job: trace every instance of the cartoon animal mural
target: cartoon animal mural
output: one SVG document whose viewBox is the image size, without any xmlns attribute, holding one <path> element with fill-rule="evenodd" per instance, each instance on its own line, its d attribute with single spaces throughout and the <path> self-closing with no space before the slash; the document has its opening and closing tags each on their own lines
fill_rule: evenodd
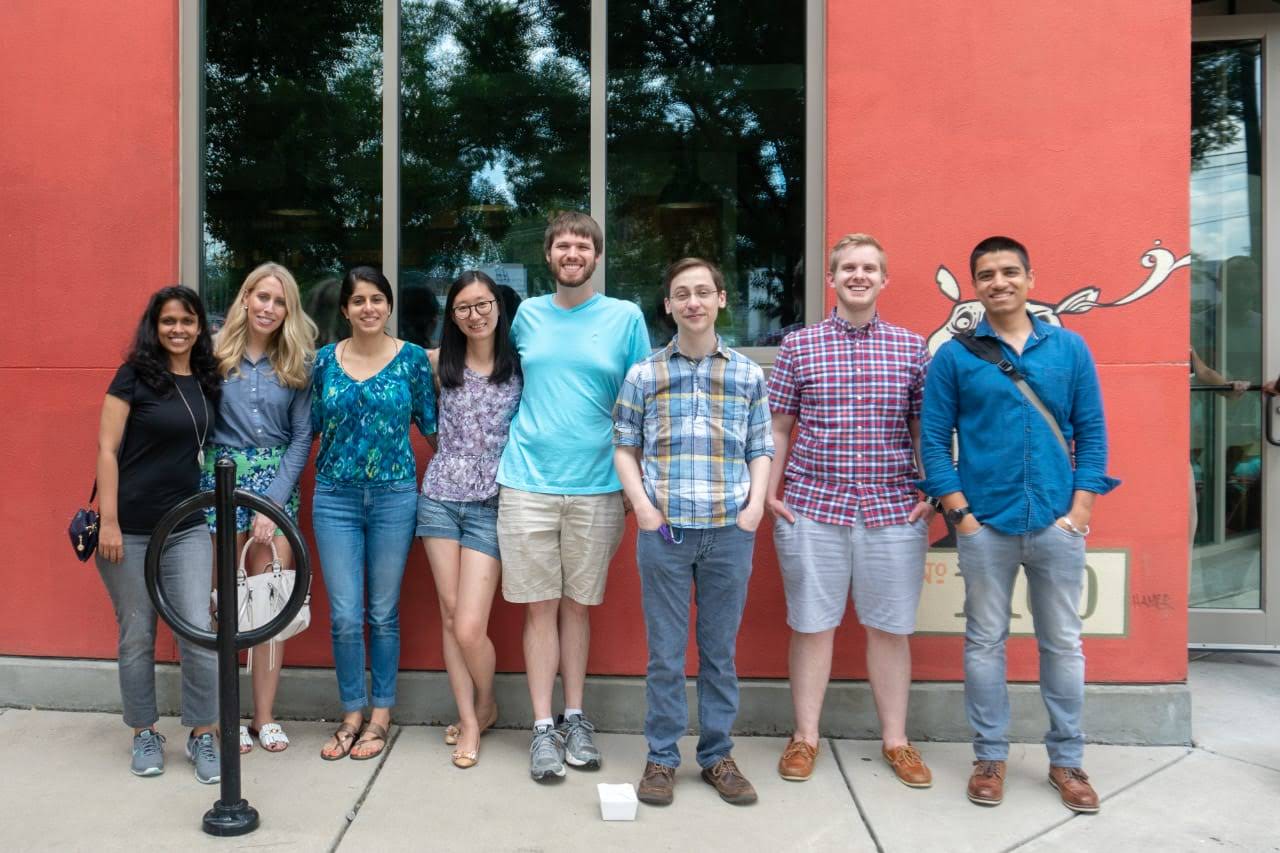
<svg viewBox="0 0 1280 853">
<path fill-rule="evenodd" d="M 1178 258 L 1155 239 L 1154 245 L 1141 256 L 1140 264 L 1151 271 L 1145 280 L 1129 294 L 1113 302 L 1100 302 L 1101 288 L 1094 286 L 1087 286 L 1069 294 L 1056 304 L 1028 300 L 1028 307 L 1037 318 L 1052 325 L 1061 326 L 1063 315 L 1083 314 L 1095 308 L 1117 307 L 1132 303 L 1154 292 L 1177 270 L 1190 264 L 1190 254 Z M 962 300 L 959 285 L 955 277 L 945 265 L 939 265 L 935 278 L 938 288 L 955 304 L 946 322 L 929 336 L 928 348 L 931 355 L 956 334 L 975 328 L 986 312 L 977 299 Z"/>
</svg>

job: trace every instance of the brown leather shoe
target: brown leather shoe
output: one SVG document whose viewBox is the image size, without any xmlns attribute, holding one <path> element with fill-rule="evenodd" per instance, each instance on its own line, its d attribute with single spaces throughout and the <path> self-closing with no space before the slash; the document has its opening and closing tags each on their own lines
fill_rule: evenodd
<svg viewBox="0 0 1280 853">
<path fill-rule="evenodd" d="M 931 788 L 932 780 L 931 772 L 923 760 L 918 750 L 912 744 L 908 744 L 890 749 L 882 747 L 882 755 L 900 781 L 907 786 L 915 788 Z"/>
<path fill-rule="evenodd" d="M 968 798 L 977 805 L 994 806 L 1001 804 L 1003 797 L 1003 787 L 1006 770 L 1006 761 L 980 761 L 973 761 L 974 767 L 967 788 Z"/>
<path fill-rule="evenodd" d="M 662 806 L 671 804 L 673 800 L 673 790 L 675 782 L 675 772 L 673 768 L 650 761 L 646 763 L 638 788 L 637 796 L 640 801 L 650 805 L 657 805 Z"/>
<path fill-rule="evenodd" d="M 792 740 L 784 750 L 778 764 L 778 770 L 782 779 L 790 781 L 805 781 L 809 779 L 813 772 L 818 752 L 818 747 L 801 740 Z"/>
<path fill-rule="evenodd" d="M 1099 797 L 1089 782 L 1087 774 L 1079 768 L 1051 766 L 1048 777 L 1050 784 L 1059 791 L 1062 801 L 1066 807 L 1075 812 L 1090 814 L 1098 812 L 1100 808 Z"/>
<path fill-rule="evenodd" d="M 754 788 L 737 767 L 732 757 L 725 756 L 713 766 L 702 770 L 701 777 L 704 781 L 716 788 L 719 795 L 726 802 L 736 805 L 747 805 L 757 802 L 757 794 Z"/>
</svg>

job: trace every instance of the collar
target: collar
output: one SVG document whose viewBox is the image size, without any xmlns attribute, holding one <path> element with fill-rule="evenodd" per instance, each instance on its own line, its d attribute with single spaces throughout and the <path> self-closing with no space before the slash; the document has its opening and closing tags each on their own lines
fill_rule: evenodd
<svg viewBox="0 0 1280 853">
<path fill-rule="evenodd" d="M 1033 311 L 1027 311 L 1032 327 L 1028 340 L 1038 341 L 1053 333 L 1055 327 L 1039 318 Z M 974 336 L 986 336 L 999 339 L 999 335 L 993 329 L 984 313 L 982 318 L 974 329 Z"/>
<path fill-rule="evenodd" d="M 246 351 L 242 354 L 241 364 L 254 368 L 256 368 L 263 363 L 270 361 L 270 355 L 266 351 L 257 361 L 251 360 Z"/>
<path fill-rule="evenodd" d="M 679 355 L 686 360 L 693 361 L 690 357 L 680 352 L 678 348 L 678 332 L 661 352 L 662 357 L 669 360 L 675 355 Z M 717 333 L 716 338 L 716 349 L 709 355 L 717 356 L 728 359 L 729 357 L 721 337 Z"/>
<path fill-rule="evenodd" d="M 839 316 L 836 308 L 832 308 L 829 320 L 836 329 L 852 337 L 869 337 L 878 329 L 881 322 L 877 310 L 869 322 L 862 326 L 854 326 L 850 322 Z"/>
</svg>

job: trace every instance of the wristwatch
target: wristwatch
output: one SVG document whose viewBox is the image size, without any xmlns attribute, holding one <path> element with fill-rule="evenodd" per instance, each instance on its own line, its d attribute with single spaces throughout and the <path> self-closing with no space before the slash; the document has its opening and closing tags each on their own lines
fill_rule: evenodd
<svg viewBox="0 0 1280 853">
<path fill-rule="evenodd" d="M 967 515 L 971 514 L 971 508 L 967 505 L 963 507 L 952 509 L 946 511 L 946 519 L 954 525 L 958 525 L 963 519 Z"/>
</svg>

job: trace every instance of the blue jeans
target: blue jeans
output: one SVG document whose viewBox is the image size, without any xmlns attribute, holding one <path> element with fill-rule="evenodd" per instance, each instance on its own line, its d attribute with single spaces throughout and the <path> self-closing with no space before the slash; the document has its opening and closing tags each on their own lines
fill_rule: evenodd
<svg viewBox="0 0 1280 853">
<path fill-rule="evenodd" d="M 958 564 L 965 583 L 965 699 L 968 721 L 975 731 L 974 750 L 978 760 L 1006 760 L 1009 752 L 1006 731 L 1011 716 L 1006 677 L 1006 641 L 1009 633 L 1012 593 L 1020 564 L 1025 568 L 1030 607 L 1039 651 L 1041 696 L 1051 721 L 1045 742 L 1052 766 L 1082 767 L 1084 740 L 1081 724 L 1084 695 L 1084 659 L 1081 643 L 1081 620 L 1078 612 L 1085 573 L 1085 538 L 1052 525 L 1024 535 L 1007 535 L 985 526 L 973 535 L 957 535 Z"/>
<path fill-rule="evenodd" d="M 331 636 L 341 704 L 345 713 L 369 707 L 390 708 L 395 704 L 400 642 L 398 607 L 404 570 L 415 527 L 417 499 L 415 480 L 380 484 L 343 484 L 317 478 L 313 506 L 314 531 L 331 612 Z M 365 594 L 368 600 L 369 654 L 372 677 L 372 701 L 365 687 Z"/>
<path fill-rule="evenodd" d="M 689 631 L 690 590 L 692 586 L 697 607 L 696 636 L 700 663 L 697 680 L 699 735 L 696 760 L 701 767 L 711 767 L 733 749 L 730 733 L 738 711 L 739 690 L 735 664 L 736 641 L 745 605 L 755 536 L 733 525 L 710 529 L 682 529 L 683 543 L 670 545 L 656 532 L 640 531 L 636 544 L 649 654 L 647 673 L 645 734 L 649 748 L 647 760 L 670 767 L 680 766 L 679 739 L 688 731 L 688 713 L 685 684 L 686 654 Z"/>
</svg>

